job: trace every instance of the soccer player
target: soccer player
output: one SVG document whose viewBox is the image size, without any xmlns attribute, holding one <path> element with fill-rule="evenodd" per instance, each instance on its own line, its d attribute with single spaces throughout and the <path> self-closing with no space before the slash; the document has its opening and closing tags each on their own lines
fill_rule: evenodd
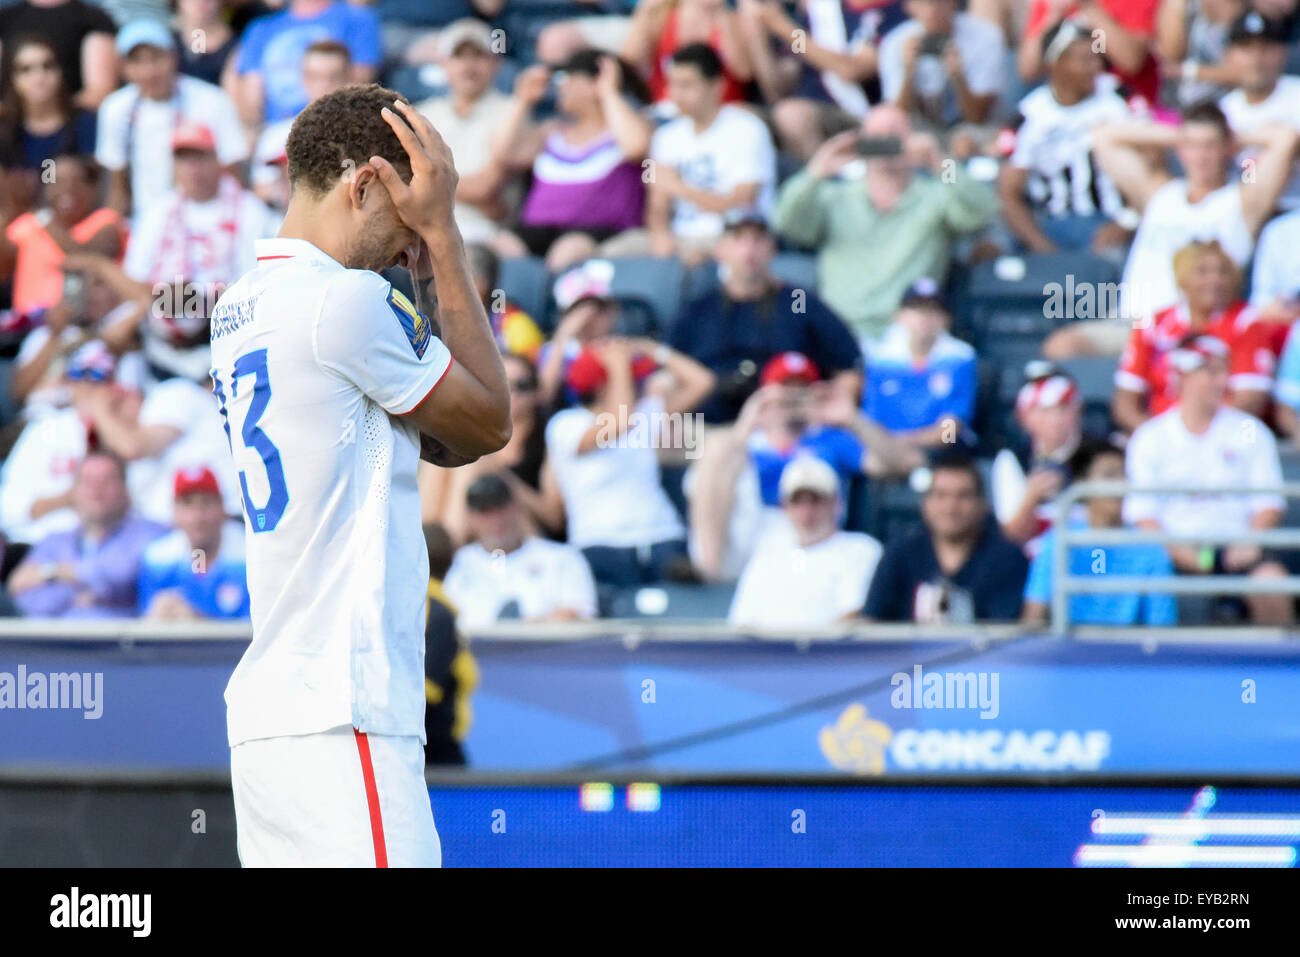
<svg viewBox="0 0 1300 957">
<path fill-rule="evenodd" d="M 424 781 L 424 614 L 428 567 L 416 481 L 419 457 L 449 468 L 495 451 L 510 438 L 509 400 L 503 367 L 470 272 L 453 213 L 457 178 L 450 152 L 430 123 L 392 91 L 372 85 L 345 87 L 312 103 L 294 122 L 286 147 L 292 197 L 280 235 L 257 244 L 257 265 L 222 294 L 212 319 L 213 387 L 229 436 L 244 503 L 253 639 L 225 690 L 239 854 L 244 866 L 439 866 L 442 854 Z M 439 328 L 376 272 L 400 264 L 422 278 L 433 272 Z"/>
</svg>

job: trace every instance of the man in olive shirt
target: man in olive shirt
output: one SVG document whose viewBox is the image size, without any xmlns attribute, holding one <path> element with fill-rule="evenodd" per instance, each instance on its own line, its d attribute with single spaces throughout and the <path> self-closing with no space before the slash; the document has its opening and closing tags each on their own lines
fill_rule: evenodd
<svg viewBox="0 0 1300 957">
<path fill-rule="evenodd" d="M 947 272 L 953 237 L 986 227 L 996 215 L 997 203 L 993 188 L 970 178 L 959 163 L 944 158 L 933 135 L 912 132 L 906 116 L 896 106 L 875 106 L 860 128 L 829 139 L 802 170 L 783 185 L 774 214 L 775 229 L 792 242 L 818 249 L 819 294 L 861 337 L 875 338 L 883 333 L 906 290 L 919 278 L 928 276 L 942 281 Z M 836 178 L 838 173 L 866 152 L 866 173 L 861 179 Z"/>
</svg>

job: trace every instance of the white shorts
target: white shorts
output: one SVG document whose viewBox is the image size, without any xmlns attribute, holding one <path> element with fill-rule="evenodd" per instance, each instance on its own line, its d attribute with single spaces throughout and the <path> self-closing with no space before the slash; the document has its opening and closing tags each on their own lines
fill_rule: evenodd
<svg viewBox="0 0 1300 957">
<path fill-rule="evenodd" d="M 418 737 L 366 735 L 346 726 L 315 734 L 258 739 L 231 748 L 232 787 L 236 814 L 238 855 L 244 867 L 440 867 L 441 849 L 424 777 L 424 751 Z"/>
</svg>

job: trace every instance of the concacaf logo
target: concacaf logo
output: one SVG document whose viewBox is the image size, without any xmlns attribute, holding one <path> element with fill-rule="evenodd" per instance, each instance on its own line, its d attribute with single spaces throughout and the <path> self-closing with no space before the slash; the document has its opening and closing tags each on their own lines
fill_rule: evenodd
<svg viewBox="0 0 1300 957">
<path fill-rule="evenodd" d="M 824 726 L 819 733 L 819 747 L 829 763 L 835 768 L 863 775 L 879 775 L 884 773 L 886 750 L 893 736 L 892 730 L 884 722 L 870 718 L 864 705 L 855 703 L 846 708 L 833 726 Z"/>
</svg>

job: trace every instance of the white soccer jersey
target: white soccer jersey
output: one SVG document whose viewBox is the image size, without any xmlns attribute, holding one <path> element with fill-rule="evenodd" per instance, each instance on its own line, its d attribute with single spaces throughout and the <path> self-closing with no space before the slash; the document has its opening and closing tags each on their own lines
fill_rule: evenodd
<svg viewBox="0 0 1300 957">
<path fill-rule="evenodd" d="M 279 238 L 257 241 L 258 266 L 231 286 L 216 304 L 211 325 L 214 391 L 223 412 L 244 501 L 253 640 L 226 687 L 229 742 L 320 732 L 345 725 L 373 734 L 424 737 L 424 615 L 428 573 L 416 478 L 420 440 L 415 426 L 400 417 L 417 407 L 448 372 L 452 357 L 411 303 L 374 272 L 347 269 L 305 240 Z"/>
</svg>

